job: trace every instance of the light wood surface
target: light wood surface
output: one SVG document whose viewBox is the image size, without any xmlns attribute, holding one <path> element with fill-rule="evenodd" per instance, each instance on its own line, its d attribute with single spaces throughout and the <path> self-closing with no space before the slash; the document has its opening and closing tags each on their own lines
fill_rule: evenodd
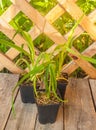
<svg viewBox="0 0 96 130">
<path fill-rule="evenodd" d="M 0 77 L 0 130 L 4 130 L 5 125 L 6 123 L 11 110 L 12 95 L 11 97 L 11 95 L 13 87 L 15 86 L 19 78 L 19 75 L 13 74 L 2 74 L 1 72 Z"/>
<path fill-rule="evenodd" d="M 92 79 L 89 80 L 91 90 L 92 92 L 92 96 L 93 96 L 95 111 L 96 109 L 96 80 Z"/>
<path fill-rule="evenodd" d="M 66 96 L 64 96 L 68 99 L 68 103 L 66 105 L 65 103 L 64 110 L 64 123 L 65 127 L 64 125 L 65 130 L 80 130 L 78 129 L 85 130 L 95 130 L 96 128 L 96 115 L 93 103 L 92 98 L 90 91 L 89 84 L 87 78 L 86 80 L 82 79 L 71 79 L 69 83 L 69 86 L 67 87 Z"/>
<path fill-rule="evenodd" d="M 12 112 L 10 116 L 10 117 L 6 126 L 5 130 L 34 130 L 36 117 L 37 116 L 37 112 L 36 105 L 34 104 L 24 104 L 22 103 L 20 95 L 19 94 L 21 93 L 19 93 L 15 103 L 15 111 L 16 115 L 15 118 Z"/>
</svg>

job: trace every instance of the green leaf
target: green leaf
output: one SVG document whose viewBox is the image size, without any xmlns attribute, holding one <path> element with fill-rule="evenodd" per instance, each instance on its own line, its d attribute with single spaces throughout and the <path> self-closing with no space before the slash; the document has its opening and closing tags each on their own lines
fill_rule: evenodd
<svg viewBox="0 0 96 130">
<path fill-rule="evenodd" d="M 78 55 L 78 53 L 74 51 L 74 50 L 67 47 L 66 46 L 66 50 L 70 53 L 74 55 Z"/>
<path fill-rule="evenodd" d="M 91 63 L 96 64 L 96 59 L 89 57 L 85 56 L 81 54 L 76 53 L 75 51 L 69 48 L 67 48 L 67 50 L 70 54 L 71 53 L 76 56 L 78 55 L 78 57 L 80 57 L 82 59 Z"/>
<path fill-rule="evenodd" d="M 40 2 L 42 1 L 38 2 L 34 2 L 34 5 L 41 6 L 39 7 L 44 7 L 45 3 L 46 2 Z"/>
<path fill-rule="evenodd" d="M 79 19 L 78 21 L 77 19 L 77 21 L 71 30 L 70 35 L 69 35 L 67 43 L 66 43 L 69 48 L 73 47 L 72 46 L 73 41 L 72 43 L 73 39 L 73 35 L 76 28 L 78 26 L 82 19 L 84 15 L 84 13 Z"/>
<path fill-rule="evenodd" d="M 22 58 L 19 58 L 16 62 L 15 64 L 17 65 L 21 63 L 22 62 L 24 62 L 27 66 L 30 72 L 31 70 L 31 68 L 29 63 L 26 59 Z"/>
<path fill-rule="evenodd" d="M 38 96 L 37 93 L 36 84 L 37 86 L 36 81 L 36 75 L 33 80 L 33 84 L 35 95 Z"/>
<path fill-rule="evenodd" d="M 35 50 L 33 42 L 31 37 L 27 32 L 23 31 L 22 30 L 22 34 L 27 42 L 29 49 L 32 63 L 34 66 L 35 56 Z"/>
<path fill-rule="evenodd" d="M 0 0 L 0 6 L 2 10 L 4 9 L 3 4 L 3 0 Z"/>
<path fill-rule="evenodd" d="M 3 39 L 0 39 L 0 43 L 1 43 L 7 46 L 14 48 L 20 52 L 21 52 L 30 57 L 29 53 L 23 49 L 23 48 L 18 46 L 13 43 L 10 42 Z"/>
<path fill-rule="evenodd" d="M 82 55 L 80 55 L 81 58 L 85 60 L 90 62 L 91 63 L 96 64 L 96 59 Z"/>
<path fill-rule="evenodd" d="M 49 93 L 51 85 L 50 86 L 49 75 L 49 64 L 46 68 L 44 79 L 44 81 L 46 93 L 48 93 L 47 95 L 49 98 L 50 93 Z"/>
</svg>

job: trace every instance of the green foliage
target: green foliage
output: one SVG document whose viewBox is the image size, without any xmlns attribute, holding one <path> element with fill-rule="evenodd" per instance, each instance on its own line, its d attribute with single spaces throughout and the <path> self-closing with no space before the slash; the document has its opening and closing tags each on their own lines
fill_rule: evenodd
<svg viewBox="0 0 96 130">
<path fill-rule="evenodd" d="M 47 54 L 46 52 L 42 52 L 36 59 L 35 54 L 35 52 L 33 42 L 30 35 L 26 32 L 22 32 L 22 34 L 24 37 L 28 46 L 29 50 L 29 52 L 25 51 L 22 46 L 20 47 L 10 42 L 3 39 L 0 39 L 0 43 L 1 42 L 7 46 L 13 47 L 14 48 L 19 51 L 25 55 L 27 55 L 29 57 L 31 64 L 30 66 L 30 64 L 26 59 L 20 58 L 18 62 L 24 61 L 27 66 L 29 70 L 29 72 L 25 72 L 25 73 L 19 82 L 18 82 L 13 91 L 13 95 L 14 93 L 14 92 L 19 85 L 25 80 L 32 81 L 34 83 L 34 89 L 37 96 L 36 88 L 35 87 L 36 87 L 36 83 L 42 84 L 43 80 L 46 75 L 46 73 L 48 74 L 47 78 L 49 79 L 45 81 L 48 83 L 46 84 L 50 84 L 50 87 L 48 85 L 47 87 L 49 87 L 49 88 L 45 88 L 48 90 L 50 88 L 50 92 L 51 91 L 53 91 L 55 94 L 56 96 L 56 85 L 55 87 L 56 83 L 55 84 L 56 80 L 55 73 L 56 71 L 54 66 L 55 66 L 54 62 L 55 63 L 52 59 L 52 54 Z M 49 91 L 47 92 L 48 94 L 49 92 Z"/>
<path fill-rule="evenodd" d="M 86 33 L 81 34 L 78 38 L 77 38 L 74 40 L 73 45 L 79 52 L 83 52 L 87 47 L 91 45 L 93 41 L 92 40 L 88 34 Z"/>
<path fill-rule="evenodd" d="M 62 35 L 66 34 L 73 26 L 75 23 L 75 22 L 70 15 L 66 12 L 54 22 L 53 25 Z"/>
<path fill-rule="evenodd" d="M 0 51 L 4 53 L 8 51 L 7 50 L 10 48 L 6 46 L 5 46 L 1 41 L 0 44 Z M 0 39 L 6 39 L 4 40 L 12 42 L 9 38 L 0 31 Z"/>
<path fill-rule="evenodd" d="M 77 3 L 79 7 L 80 5 L 80 7 L 83 11 L 84 13 L 88 14 L 96 8 L 96 0 L 78 0 Z"/>
<path fill-rule="evenodd" d="M 79 54 L 72 49 L 71 49 L 73 45 L 74 41 L 74 39 L 73 35 L 76 28 L 82 19 L 83 15 L 84 16 L 83 14 L 80 18 L 75 24 L 71 30 L 70 34 L 68 38 L 67 42 L 61 45 L 57 46 L 56 51 L 58 48 L 59 52 L 59 58 L 60 60 L 59 61 L 60 65 L 59 63 L 60 66 L 57 67 L 59 68 L 59 67 L 61 68 L 64 62 L 65 56 L 69 54 L 67 53 L 70 53 L 74 55 L 75 56 L 77 56 L 84 60 L 85 60 L 93 64 L 96 64 L 96 59 L 82 55 L 83 54 Z M 61 69 L 58 69 L 58 71 L 59 70 Z M 60 74 L 60 71 L 59 72 Z"/>
<path fill-rule="evenodd" d="M 96 53 L 92 58 L 96 59 Z M 96 64 L 92 64 L 95 68 L 96 68 Z"/>
<path fill-rule="evenodd" d="M 19 32 L 21 33 L 23 29 L 24 32 L 25 31 L 29 31 L 33 25 L 32 21 L 25 15 L 21 12 L 19 12 L 10 22 L 10 23 L 14 28 L 15 29 Z"/>
<path fill-rule="evenodd" d="M 46 15 L 49 11 L 50 10 L 57 4 L 57 1 L 55 0 L 31 0 L 30 3 L 30 4 L 40 12 L 41 12 L 42 15 Z"/>
<path fill-rule="evenodd" d="M 0 16 L 11 4 L 10 0 L 0 0 Z"/>
<path fill-rule="evenodd" d="M 53 45 L 54 42 L 45 35 L 43 34 L 40 35 L 33 41 L 35 46 L 41 51 L 46 51 L 49 47 Z"/>
</svg>

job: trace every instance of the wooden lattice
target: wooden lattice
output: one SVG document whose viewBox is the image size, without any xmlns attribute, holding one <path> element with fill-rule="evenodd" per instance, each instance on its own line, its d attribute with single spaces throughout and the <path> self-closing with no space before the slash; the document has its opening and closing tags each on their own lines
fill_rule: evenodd
<svg viewBox="0 0 96 130">
<path fill-rule="evenodd" d="M 12 26 L 8 23 L 21 11 L 27 16 L 29 17 L 29 18 L 35 25 L 29 32 L 29 33 L 32 37 L 33 41 L 35 39 L 42 33 L 46 34 L 53 42 L 54 40 L 54 45 L 53 45 L 46 51 L 49 52 L 58 44 L 61 44 L 65 42 L 67 40 L 69 33 L 63 36 L 52 26 L 52 23 L 56 20 L 63 14 L 67 11 L 75 20 L 77 20 L 81 17 L 83 13 L 81 9 L 79 8 L 75 2 L 77 1 L 75 0 L 58 0 L 58 4 L 50 11 L 49 12 L 45 17 L 41 16 L 41 14 L 28 3 L 30 1 L 28 0 L 11 0 L 12 4 L 3 14 L 4 15 L 0 16 L 0 31 L 1 31 L 11 39 L 12 39 L 14 35 L 16 32 Z M 94 10 L 91 14 L 87 16 L 85 15 L 80 23 L 80 24 L 76 29 L 74 33 L 74 35 L 78 36 L 84 31 L 86 31 L 94 41 L 82 54 L 92 57 L 93 56 L 96 54 L 96 41 L 95 43 L 96 37 L 96 27 L 94 23 L 95 21 L 96 23 L 96 10 Z M 69 54 L 69 55 L 73 60 L 65 66 L 64 66 L 62 71 L 65 72 L 66 72 L 70 75 L 73 72 L 79 67 L 80 67 L 92 78 L 96 78 L 96 68 L 92 66 L 89 62 L 83 60 L 78 57 L 78 60 L 74 60 L 72 54 Z M 0 52 L 0 70 L 3 70 L 1 69 L 6 68 L 13 73 L 22 73 L 23 71 L 22 69 L 17 66 L 16 65 L 13 61 L 19 54 L 19 52 L 13 48 L 11 48 L 5 53 L 7 54 L 4 54 Z M 13 42 L 19 46 L 26 42 L 25 41 L 21 35 L 18 34 L 14 37 Z M 25 44 L 24 49 L 28 51 L 28 49 L 26 45 Z M 73 48 L 79 55 L 79 53 L 73 46 Z"/>
</svg>

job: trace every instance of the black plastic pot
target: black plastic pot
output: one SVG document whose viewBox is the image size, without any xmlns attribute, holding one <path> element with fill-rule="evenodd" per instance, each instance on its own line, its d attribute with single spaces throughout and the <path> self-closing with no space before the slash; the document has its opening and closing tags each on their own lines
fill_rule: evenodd
<svg viewBox="0 0 96 130">
<path fill-rule="evenodd" d="M 59 81 L 57 83 L 57 87 L 60 93 L 62 99 L 64 99 L 65 91 L 66 91 L 66 87 L 68 83 L 67 82 L 63 82 Z"/>
<path fill-rule="evenodd" d="M 60 104 L 61 103 L 53 104 L 39 104 L 36 102 L 37 105 L 38 115 L 39 122 L 42 124 L 53 123 L 56 121 L 56 116 L 57 118 L 58 111 Z M 41 91 L 41 90 L 40 89 L 40 91 Z M 43 91 L 44 91 L 44 90 L 43 89 Z"/>
<path fill-rule="evenodd" d="M 21 99 L 23 103 L 35 103 L 35 99 L 34 94 L 33 86 L 27 85 L 23 85 L 19 87 L 21 88 L 20 89 Z"/>
<path fill-rule="evenodd" d="M 40 123 L 43 124 L 50 123 L 54 123 L 56 120 L 57 115 L 60 104 L 56 104 L 44 105 L 38 105 L 37 103 L 38 114 L 38 118 Z"/>
<path fill-rule="evenodd" d="M 57 87 L 60 93 L 62 99 L 64 99 L 65 91 L 66 91 L 66 87 L 68 84 L 69 83 L 65 80 L 61 80 L 57 81 Z M 66 73 L 62 73 L 63 77 L 67 79 L 68 79 L 68 74 Z"/>
</svg>

